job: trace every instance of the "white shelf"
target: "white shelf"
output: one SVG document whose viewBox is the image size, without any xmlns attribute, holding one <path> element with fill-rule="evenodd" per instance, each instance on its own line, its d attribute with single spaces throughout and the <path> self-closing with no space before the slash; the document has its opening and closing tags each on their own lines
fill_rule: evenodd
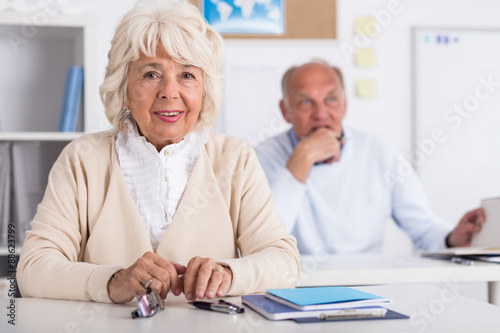
<svg viewBox="0 0 500 333">
<path fill-rule="evenodd" d="M 87 13 L 75 15 L 69 15 L 58 13 L 51 15 L 49 15 L 41 9 L 30 13 L 21 13 L 10 11 L 4 11 L 0 12 L 0 21 L 2 25 L 8 24 L 15 25 L 32 26 L 36 28 L 45 27 L 84 27 L 91 18 L 89 14 Z"/>
<path fill-rule="evenodd" d="M 49 172 L 60 153 L 68 143 L 86 133 L 99 129 L 103 114 L 99 114 L 98 74 L 95 37 L 97 33 L 92 11 L 76 15 L 59 12 L 51 14 L 41 6 L 38 10 L 26 13 L 18 13 L 10 10 L 0 11 L 0 82 L 0 143 L 3 155 L 8 157 L 7 172 L 1 173 L 5 191 L 2 202 L 6 207 L 10 207 L 9 216 L 2 214 L 0 224 L 0 242 L 5 240 L 6 220 L 16 225 L 17 241 L 22 244 L 24 237 L 24 232 L 36 212 L 36 207 L 43 197 Z M 84 67 L 84 84 L 82 98 L 82 106 L 79 111 L 75 132 L 58 132 L 67 72 L 68 68 L 75 65 Z M 0 248 L 0 254 L 5 255 L 7 250 Z M 19 250 L 21 245 L 17 244 L 15 250 Z"/>
<path fill-rule="evenodd" d="M 71 141 L 79 137 L 85 133 L 81 132 L 0 132 L 0 141 Z"/>
<path fill-rule="evenodd" d="M 97 130 L 103 118 L 97 110 L 101 110 L 98 92 L 98 71 L 96 67 L 96 52 L 95 42 L 96 28 L 92 21 L 92 11 L 76 15 L 59 13 L 51 15 L 41 7 L 38 12 L 18 13 L 9 10 L 0 12 L 0 65 L 0 71 L 4 74 L 0 79 L 0 130 L 7 132 L 46 132 L 57 131 L 62 103 L 67 69 L 75 65 L 84 66 L 84 86 L 82 98 L 83 108 L 80 113 L 76 131 L 85 132 Z M 48 135 L 42 134 L 42 141 Z"/>
<path fill-rule="evenodd" d="M 8 256 L 10 254 L 7 246 L 0 246 L 0 256 Z M 16 244 L 15 255 L 19 255 L 21 250 L 21 246 L 20 244 Z"/>
</svg>

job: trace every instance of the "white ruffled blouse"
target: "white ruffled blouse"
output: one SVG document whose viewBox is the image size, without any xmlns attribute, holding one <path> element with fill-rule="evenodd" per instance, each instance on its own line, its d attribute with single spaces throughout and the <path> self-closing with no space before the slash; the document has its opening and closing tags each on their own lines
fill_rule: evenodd
<svg viewBox="0 0 500 333">
<path fill-rule="evenodd" d="M 127 133 L 118 132 L 115 139 L 116 147 L 120 166 L 127 185 L 137 206 L 150 239 L 154 252 L 156 250 L 165 230 L 170 224 L 187 185 L 188 181 L 201 150 L 208 139 L 208 130 L 192 131 L 179 143 L 167 145 L 159 153 L 151 143 L 147 142 L 145 137 L 140 135 L 135 125 L 127 121 Z"/>
</svg>

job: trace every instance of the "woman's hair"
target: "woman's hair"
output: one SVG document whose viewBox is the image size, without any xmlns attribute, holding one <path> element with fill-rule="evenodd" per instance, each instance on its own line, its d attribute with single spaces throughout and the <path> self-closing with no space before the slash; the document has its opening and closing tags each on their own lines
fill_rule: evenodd
<svg viewBox="0 0 500 333">
<path fill-rule="evenodd" d="M 148 57 L 155 57 L 158 46 L 162 45 L 168 55 L 178 63 L 192 65 L 199 68 L 203 71 L 204 87 L 202 108 L 194 129 L 210 127 L 216 121 L 222 102 L 222 72 L 224 47 L 222 37 L 206 21 L 201 15 L 199 9 L 185 0 L 139 0 L 130 11 L 126 13 L 117 27 L 108 54 L 108 62 L 104 80 L 100 88 L 101 99 L 104 105 L 107 118 L 114 127 L 121 131 L 125 131 L 125 120 L 132 118 L 131 113 L 125 108 L 128 103 L 127 96 L 128 72 L 130 63 L 138 60 L 142 54 Z"/>
</svg>

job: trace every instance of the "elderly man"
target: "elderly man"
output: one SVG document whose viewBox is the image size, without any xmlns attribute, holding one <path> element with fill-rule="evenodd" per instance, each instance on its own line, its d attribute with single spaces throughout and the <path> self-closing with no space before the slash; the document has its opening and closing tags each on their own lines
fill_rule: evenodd
<svg viewBox="0 0 500 333">
<path fill-rule="evenodd" d="M 284 118 L 291 125 L 291 129 L 264 142 L 256 150 L 274 194 L 276 205 L 287 228 L 297 239 L 299 250 L 303 255 L 323 251 L 334 253 L 380 252 L 385 224 L 391 216 L 398 226 L 407 233 L 417 247 L 426 250 L 436 250 L 451 246 L 468 246 L 474 232 L 479 231 L 484 220 L 484 211 L 477 209 L 466 213 L 455 229 L 433 214 L 427 203 L 423 188 L 414 171 L 401 173 L 401 166 L 407 164 L 391 145 L 372 135 L 356 131 L 343 125 L 342 122 L 346 114 L 347 103 L 341 70 L 319 60 L 290 68 L 285 74 L 282 81 L 283 98 L 279 104 Z"/>
</svg>

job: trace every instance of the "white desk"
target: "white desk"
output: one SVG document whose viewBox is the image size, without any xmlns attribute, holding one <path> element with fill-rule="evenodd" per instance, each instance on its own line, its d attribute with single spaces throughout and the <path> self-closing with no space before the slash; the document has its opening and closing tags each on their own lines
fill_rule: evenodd
<svg viewBox="0 0 500 333">
<path fill-rule="evenodd" d="M 298 286 L 327 286 L 344 285 L 348 286 L 361 285 L 444 282 L 488 282 L 488 299 L 491 304 L 500 305 L 500 264 L 477 262 L 470 266 L 453 263 L 451 261 L 423 258 L 417 255 L 413 256 L 407 256 L 365 255 L 329 255 L 301 256 L 302 275 Z"/>
<path fill-rule="evenodd" d="M 233 332 L 243 333 L 272 332 L 292 333 L 297 332 L 363 332 L 404 333 L 423 332 L 427 333 L 444 332 L 498 332 L 500 328 L 500 308 L 487 303 L 462 296 L 456 296 L 452 290 L 441 289 L 427 285 L 394 285 L 390 286 L 367 286 L 358 288 L 393 299 L 393 303 L 389 308 L 407 315 L 411 315 L 411 319 L 333 322 L 298 324 L 292 321 L 269 321 L 250 309 L 243 314 L 232 315 L 196 309 L 188 304 L 184 297 L 169 296 L 167 300 L 167 308 L 151 318 L 131 319 L 130 314 L 136 304 L 123 305 L 26 298 L 16 299 L 16 326 L 9 325 L 5 313 L 10 300 L 6 298 L 0 299 L 0 307 L 2 311 L 0 322 L 0 332 L 4 333 L 17 332 L 28 333 L 90 332 L 190 332 L 218 333 Z M 240 305 L 240 298 L 225 298 Z"/>
</svg>

